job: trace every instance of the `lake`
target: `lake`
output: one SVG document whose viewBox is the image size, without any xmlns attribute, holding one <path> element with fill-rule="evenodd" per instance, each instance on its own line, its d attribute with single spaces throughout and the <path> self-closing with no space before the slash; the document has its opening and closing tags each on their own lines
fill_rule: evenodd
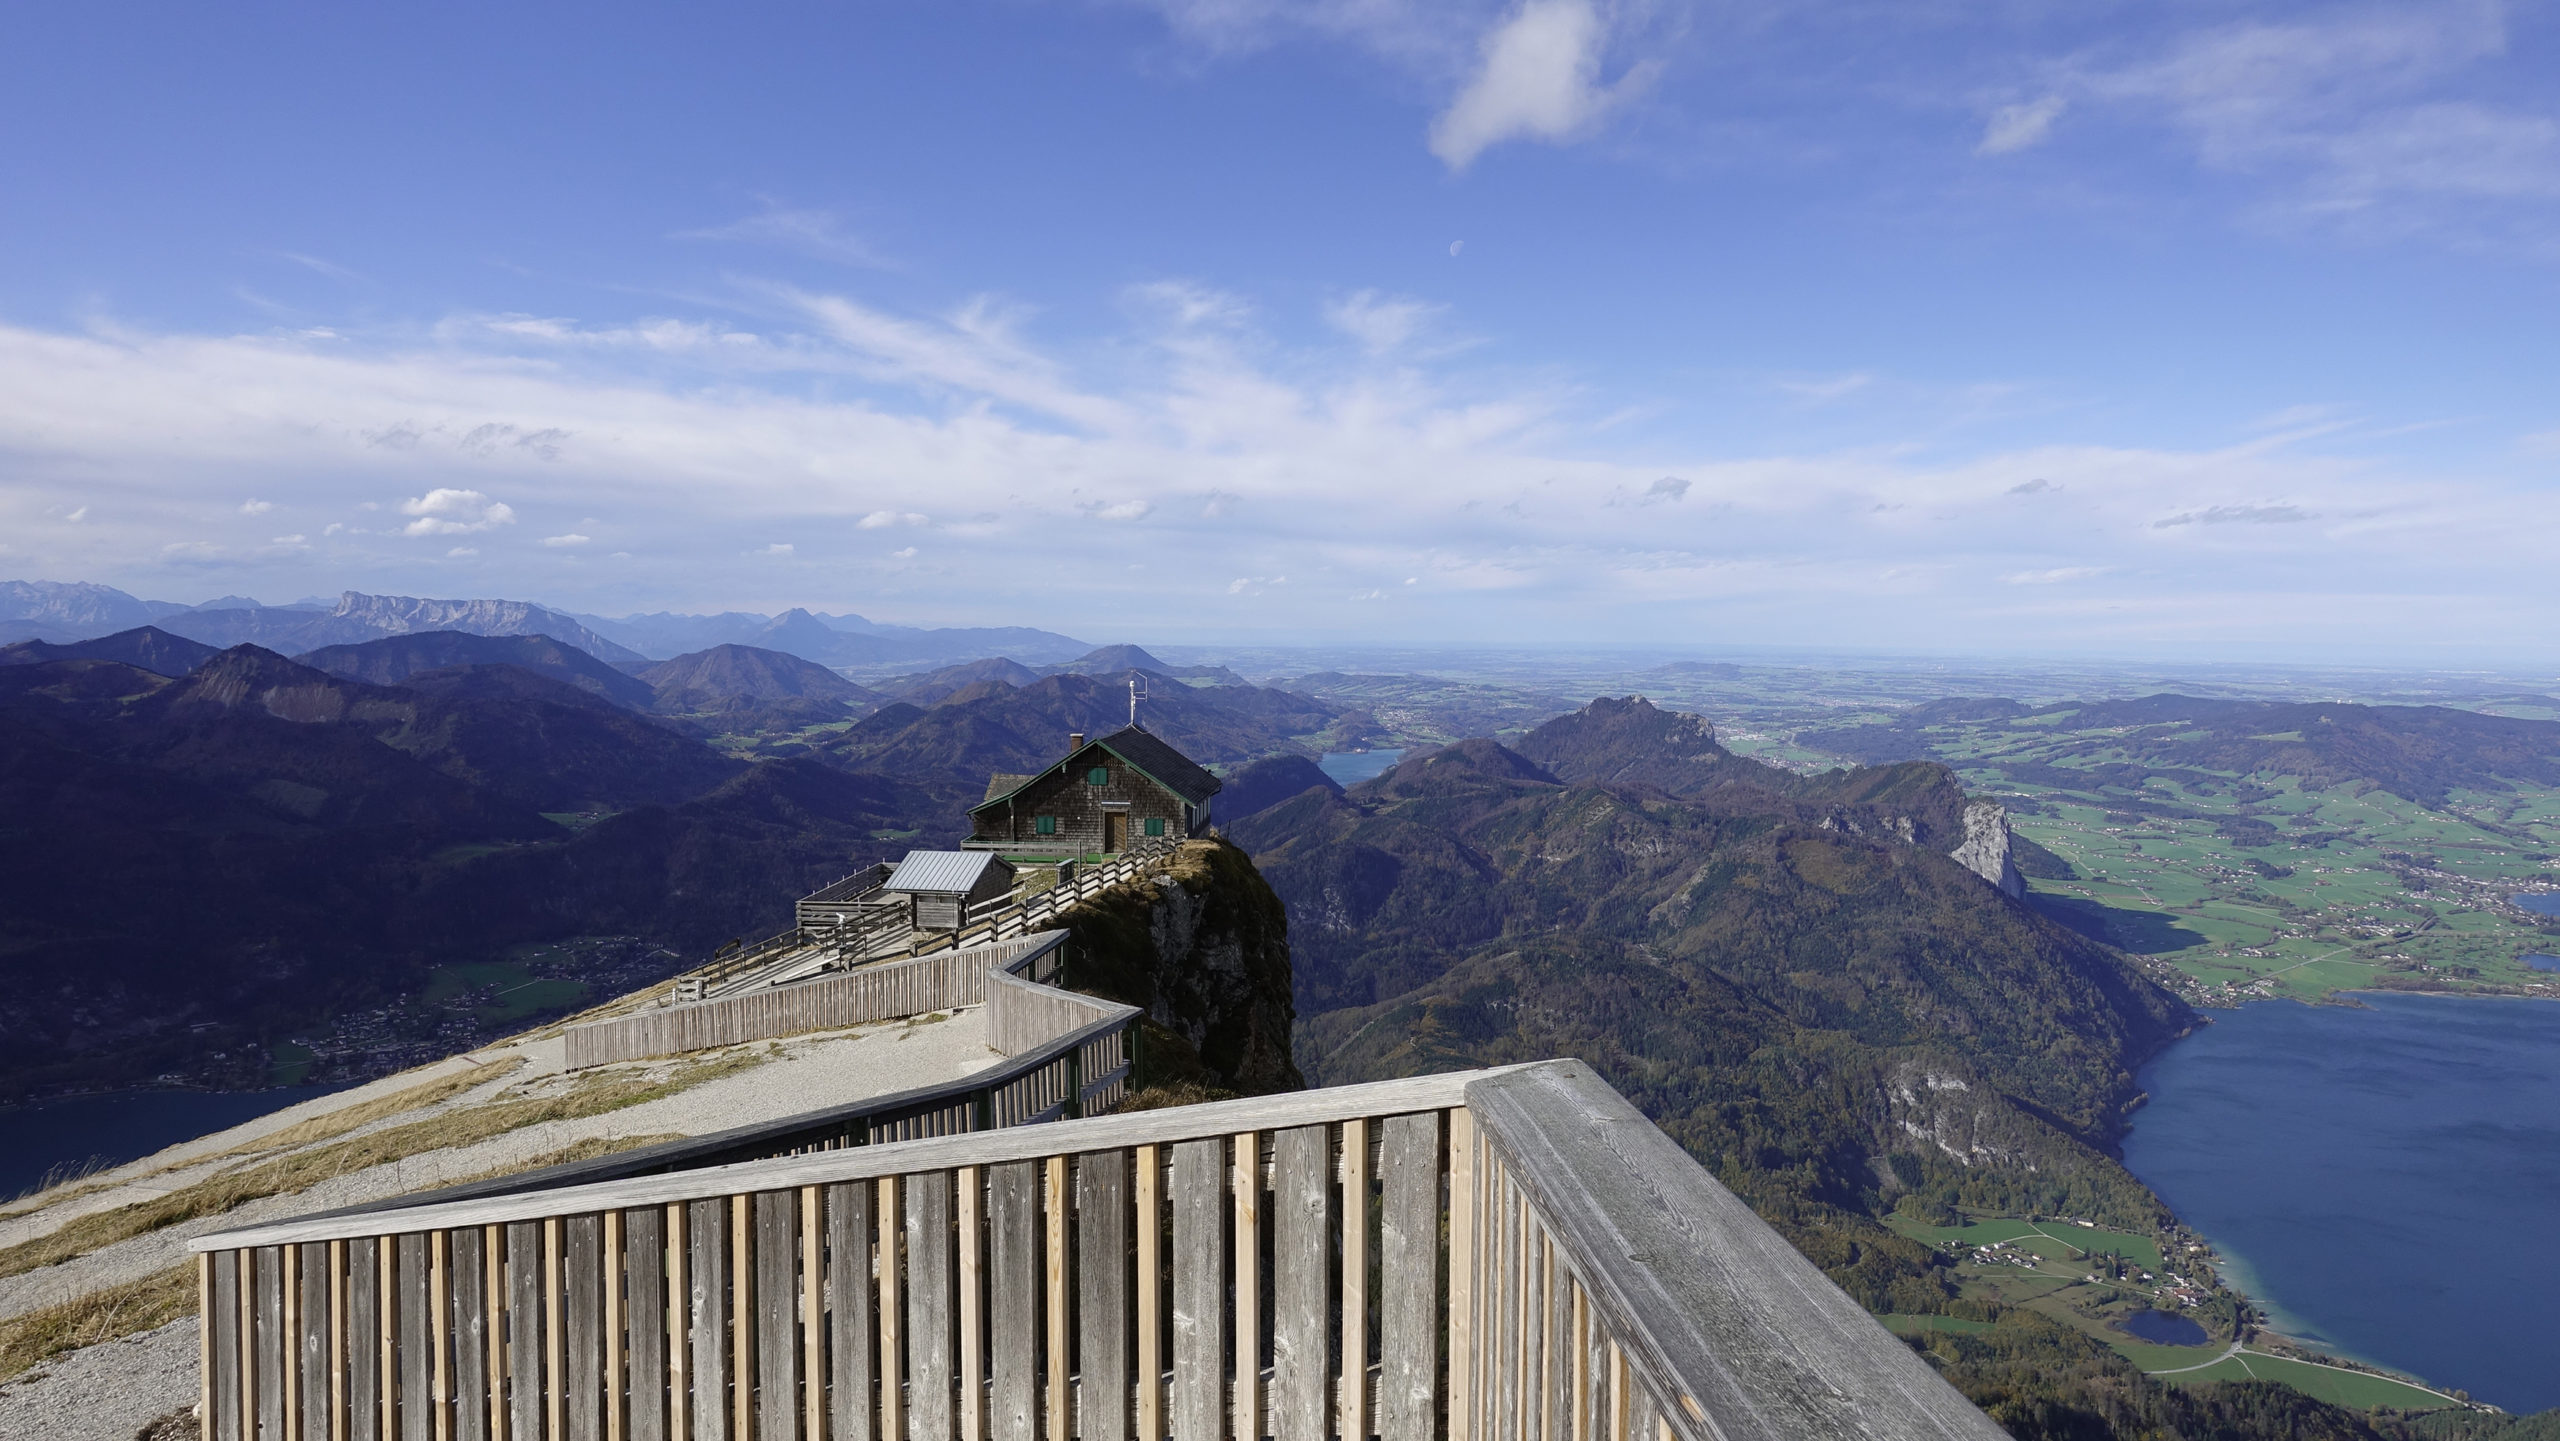
<svg viewBox="0 0 2560 1441">
<path fill-rule="evenodd" d="M 2560 916 L 2560 893 L 2533 893 L 2511 895 L 2511 901 L 2524 909 L 2545 915 Z"/>
<path fill-rule="evenodd" d="M 2552 1364 L 2552 1336 L 2560 1333 L 2560 1230 L 2548 1223 L 2560 1190 L 2560 1002 L 2366 994 L 2365 1009 L 2268 1001 L 2230 1012 L 2160 1057 L 2140 1078 L 2153 1099 L 2136 1116 L 2125 1146 L 2126 1163 L 2226 1256 L 2228 1280 L 2261 1304 L 2278 1330 L 2519 1412 L 2560 1406 L 2560 1368 Z"/>
<path fill-rule="evenodd" d="M 57 1167 L 75 1168 L 96 1157 L 109 1166 L 140 1158 L 172 1144 L 230 1127 L 339 1088 L 326 1086 L 302 1086 L 246 1092 L 147 1090 L 79 1097 L 0 1109 L 0 1198 L 16 1197 L 36 1187 Z"/>
<path fill-rule="evenodd" d="M 1391 770 L 1406 752 L 1400 748 L 1353 752 L 1327 753 L 1318 760 L 1319 767 L 1338 784 L 1347 788 Z"/>
</svg>

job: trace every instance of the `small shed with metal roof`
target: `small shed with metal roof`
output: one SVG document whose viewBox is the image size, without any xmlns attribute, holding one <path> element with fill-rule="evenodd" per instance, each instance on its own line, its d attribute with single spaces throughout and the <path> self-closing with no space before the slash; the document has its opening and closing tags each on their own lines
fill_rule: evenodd
<svg viewBox="0 0 2560 1441">
<path fill-rule="evenodd" d="M 958 930 L 972 908 L 1010 893 L 1013 885 L 1014 868 L 997 855 L 983 851 L 910 851 L 880 887 L 884 893 L 906 896 L 913 909 L 913 924 L 917 930 Z"/>
<path fill-rule="evenodd" d="M 1208 830 L 1219 779 L 1155 735 L 1134 725 L 1095 739 L 1072 734 L 1066 756 L 1040 773 L 1028 777 L 1002 774 L 992 777 L 984 800 L 972 810 L 971 849 L 1063 856 L 1117 853 L 1146 840 L 1197 836 Z"/>
</svg>

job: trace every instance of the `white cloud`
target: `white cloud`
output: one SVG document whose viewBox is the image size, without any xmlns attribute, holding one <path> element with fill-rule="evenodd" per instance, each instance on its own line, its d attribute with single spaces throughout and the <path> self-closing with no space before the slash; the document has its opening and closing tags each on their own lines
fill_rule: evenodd
<svg viewBox="0 0 2560 1441">
<path fill-rule="evenodd" d="M 272 512 L 277 507 L 271 502 L 252 498 L 242 503 L 239 510 L 242 515 L 254 517 Z"/>
<path fill-rule="evenodd" d="M 83 505 L 67 512 L 64 516 L 65 522 L 78 525 L 86 520 L 89 512 L 89 506 Z"/>
<path fill-rule="evenodd" d="M 1363 289 L 1325 306 L 1325 317 L 1329 323 L 1376 355 L 1401 349 L 1414 339 L 1445 307 L 1407 298 L 1383 296 L 1377 291 Z"/>
<path fill-rule="evenodd" d="M 769 556 L 784 557 L 792 555 L 796 549 L 792 543 L 777 542 L 766 545 L 758 553 Z"/>
<path fill-rule="evenodd" d="M 1464 170 L 1489 147 L 1515 138 L 1564 142 L 1586 134 L 1609 110 L 1641 88 L 1653 72 L 1646 66 L 1631 71 L 1611 87 L 1600 81 L 1608 30 L 1593 0 L 1529 0 L 1483 37 L 1480 68 L 1432 125 L 1428 139 L 1432 152 L 1453 170 Z"/>
<path fill-rule="evenodd" d="M 2516 477 L 2432 469 L 2400 447 L 2359 450 L 2353 434 L 2305 447 L 2252 431 L 2224 448 L 1908 443 L 1760 453 L 1703 424 L 1630 442 L 1608 422 L 1627 402 L 1602 388 L 1415 357 L 1393 368 L 1340 366 L 1216 322 L 1210 344 L 1165 346 L 1152 310 L 1130 332 L 1051 348 L 987 325 L 917 324 L 992 364 L 972 390 L 951 371 L 925 396 L 743 381 L 711 359 L 600 373 L 552 365 L 538 336 L 493 359 L 485 338 L 460 347 L 0 326 L 0 514 L 61 516 L 112 486 L 113 522 L 81 530 L 84 575 L 146 594 L 177 564 L 234 566 L 239 585 L 308 593 L 342 577 L 387 589 L 452 583 L 438 567 L 469 558 L 481 590 L 592 610 L 778 608 L 762 547 L 776 534 L 849 537 L 932 520 L 958 553 L 860 571 L 883 607 L 944 623 L 1025 624 L 1116 633 L 1210 632 L 1230 613 L 1215 601 L 1299 579 L 1268 623 L 1318 633 L 1442 639 L 1554 640 L 1602 632 L 1649 640 L 1744 630 L 1776 641 L 1943 646 L 1946 635 L 1998 635 L 2014 645 L 2329 634 L 2378 643 L 2446 630 L 2538 648 L 2560 611 L 2531 585 L 2560 508 L 2531 456 L 2515 454 Z M 327 578 L 295 556 L 221 553 L 190 531 L 252 489 L 284 511 L 345 514 L 352 494 L 411 495 L 394 527 L 332 531 Z M 559 517 L 611 515 L 628 567 L 562 567 L 504 545 L 453 558 L 402 535 L 458 541 L 505 527 L 518 511 Z M 1116 417 L 1095 430 L 999 400 L 1027 376 Z M 512 440 L 556 430 L 579 439 L 543 462 Z M 1373 578 L 1402 576 L 1394 608 L 1348 600 Z M 2003 578 L 2083 569 L 2112 573 L 2105 586 Z M 484 453 L 458 442 L 492 424 L 513 429 Z M 1765 381 L 1735 375 L 1735 400 L 1765 399 Z M 816 334 L 805 341 L 841 358 L 871 353 Z M 405 449 L 375 440 L 405 425 L 422 439 Z"/>
<path fill-rule="evenodd" d="M 448 559 L 462 559 L 476 557 L 480 553 L 476 548 L 468 547 L 455 547 L 448 550 L 446 554 Z"/>
<path fill-rule="evenodd" d="M 401 504 L 402 513 L 416 518 L 401 530 L 404 535 L 415 537 L 483 532 L 515 521 L 513 509 L 474 489 L 438 488 Z"/>
<path fill-rule="evenodd" d="M 540 543 L 546 547 L 557 548 L 571 548 L 591 544 L 591 537 L 580 533 L 571 532 L 543 538 Z"/>
<path fill-rule="evenodd" d="M 307 537 L 301 533 L 271 537 L 271 543 L 286 546 L 300 546 L 306 543 Z"/>
<path fill-rule="evenodd" d="M 907 546 L 891 552 L 892 558 L 903 559 L 913 559 L 919 552 L 917 547 Z"/>
<path fill-rule="evenodd" d="M 2062 96 L 2048 95 L 2035 100 L 2000 107 L 1989 116 L 1976 152 L 1983 155 L 2005 155 L 2031 148 L 2047 138 L 2055 121 L 2064 113 L 2068 103 Z"/>
<path fill-rule="evenodd" d="M 2091 578 L 2107 573 L 2105 567 L 2076 566 L 2014 572 L 2001 577 L 2005 583 L 2013 585 L 2049 585 Z"/>
</svg>

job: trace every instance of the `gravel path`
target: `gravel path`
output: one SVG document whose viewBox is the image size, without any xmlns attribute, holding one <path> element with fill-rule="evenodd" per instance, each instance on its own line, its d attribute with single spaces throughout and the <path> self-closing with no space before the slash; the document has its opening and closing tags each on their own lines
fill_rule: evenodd
<svg viewBox="0 0 2560 1441">
<path fill-rule="evenodd" d="M 742 1048 L 775 1051 L 777 1058 L 664 1098 L 594 1117 L 522 1127 L 467 1147 L 431 1152 L 329 1179 L 301 1192 L 255 1201 L 219 1216 L 187 1222 L 104 1247 L 64 1264 L 0 1279 L 0 1320 L 153 1274 L 187 1259 L 186 1242 L 197 1235 L 426 1189 L 515 1166 L 590 1138 L 704 1133 L 853 1102 L 966 1075 L 1002 1059 L 986 1047 L 983 1009 L 971 1007 L 936 1020 L 897 1021 Z M 508 1079 L 510 1085 L 559 1067 L 555 1040 L 548 1055 Z M 502 1060 L 516 1048 L 479 1053 Z M 18 1434 L 0 1427 L 0 1441 L 14 1441 Z M 453 1106 L 483 1098 L 476 1089 Z M 175 1149 L 208 1148 L 204 1139 Z M 415 1120 L 414 1112 L 380 1124 Z M 404 1084 L 417 1084 L 421 1073 L 411 1072 Z"/>
<path fill-rule="evenodd" d="M 10 1441 L 131 1441 L 145 1424 L 174 1410 L 193 1406 L 197 1400 L 198 1322 L 190 1316 L 151 1332 L 70 1353 L 0 1387 L 0 1437 Z"/>
</svg>

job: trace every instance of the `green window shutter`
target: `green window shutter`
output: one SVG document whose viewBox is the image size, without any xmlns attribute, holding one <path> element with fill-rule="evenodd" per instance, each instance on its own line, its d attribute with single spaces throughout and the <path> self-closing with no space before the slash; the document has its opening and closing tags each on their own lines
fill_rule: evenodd
<svg viewBox="0 0 2560 1441">
<path fill-rule="evenodd" d="M 1165 821 L 1161 818 L 1147 818 L 1144 824 L 1144 834 L 1149 837 L 1162 837 L 1165 833 Z"/>
<path fill-rule="evenodd" d="M 1109 784 L 1110 778 L 1110 773 L 1107 767 L 1097 766 L 1088 770 L 1086 778 L 1088 786 L 1105 786 Z"/>
<path fill-rule="evenodd" d="M 1035 818 L 1035 833 L 1039 835 L 1052 835 L 1056 833 L 1057 827 L 1057 818 L 1052 815 L 1040 815 Z"/>
</svg>

